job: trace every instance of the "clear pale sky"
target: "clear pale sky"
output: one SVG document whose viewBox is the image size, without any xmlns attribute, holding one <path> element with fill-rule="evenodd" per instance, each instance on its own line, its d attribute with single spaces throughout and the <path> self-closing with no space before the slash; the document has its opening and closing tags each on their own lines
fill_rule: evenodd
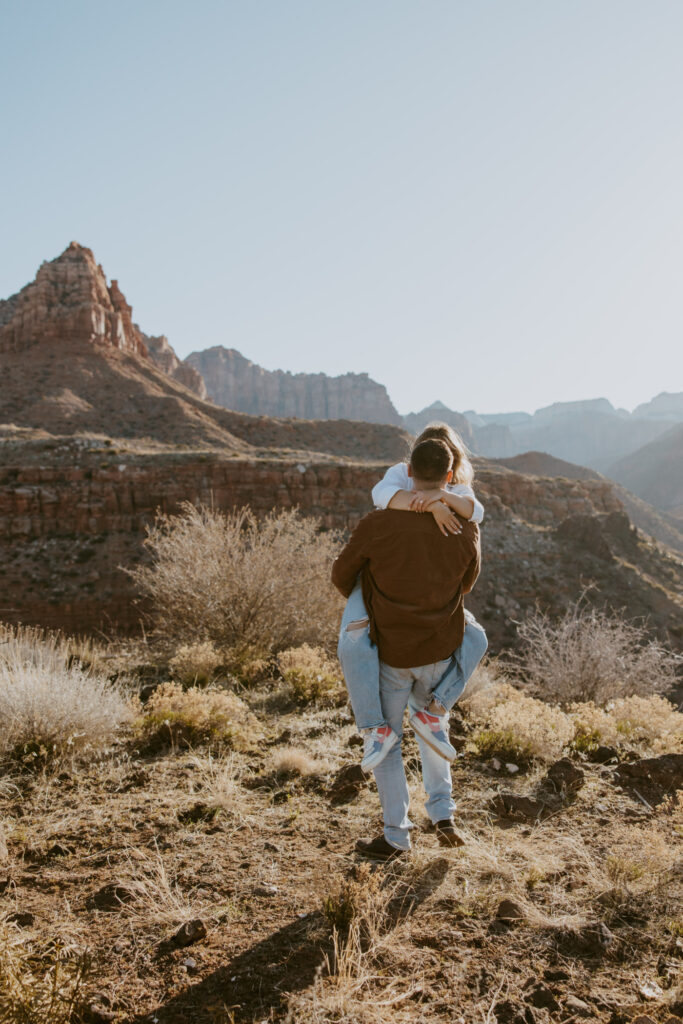
<svg viewBox="0 0 683 1024">
<path fill-rule="evenodd" d="M 90 247 L 110 278 L 117 278 L 143 331 L 166 334 L 180 356 L 220 343 L 267 367 L 334 374 L 365 371 L 385 385 L 401 413 L 441 400 L 453 408 L 486 412 L 537 408 L 550 402 L 603 396 L 628 409 L 662 391 L 683 391 L 683 2 L 679 0 L 200 0 L 120 0 L 115 4 L 87 0 L 0 0 L 0 102 L 2 113 L 0 296 L 5 298 L 32 279 L 41 261 L 56 256 L 74 239 Z"/>
</svg>

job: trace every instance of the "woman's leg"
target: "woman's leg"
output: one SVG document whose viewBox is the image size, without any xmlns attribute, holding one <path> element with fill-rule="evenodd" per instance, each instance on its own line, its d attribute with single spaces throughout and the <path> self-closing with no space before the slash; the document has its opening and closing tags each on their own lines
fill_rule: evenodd
<svg viewBox="0 0 683 1024">
<path fill-rule="evenodd" d="M 466 611 L 465 630 L 461 646 L 453 655 L 449 667 L 434 690 L 432 696 L 448 712 L 462 696 L 468 682 L 487 650 L 488 642 L 485 631 L 470 613 Z"/>
<path fill-rule="evenodd" d="M 364 604 L 360 582 L 358 581 L 348 600 L 343 614 L 339 637 L 338 654 L 357 726 L 359 730 L 372 729 L 386 724 L 380 701 L 379 676 L 379 660 L 377 648 L 370 642 L 368 614 Z"/>
</svg>

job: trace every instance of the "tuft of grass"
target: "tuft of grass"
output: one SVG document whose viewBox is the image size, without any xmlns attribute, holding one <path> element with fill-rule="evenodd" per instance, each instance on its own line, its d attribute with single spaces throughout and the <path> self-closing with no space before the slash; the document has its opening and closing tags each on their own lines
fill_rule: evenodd
<svg viewBox="0 0 683 1024">
<path fill-rule="evenodd" d="M 59 635 L 20 627 L 0 630 L 0 753 L 30 769 L 56 765 L 73 756 L 93 755 L 112 744 L 119 731 L 132 720 L 131 708 L 122 691 L 97 672 L 85 668 L 71 656 L 68 645 Z"/>
<path fill-rule="evenodd" d="M 257 721 L 243 702 L 231 691 L 193 687 L 184 690 L 178 683 L 169 682 L 160 685 L 150 697 L 136 723 L 136 730 L 143 748 L 149 751 L 155 751 L 168 747 L 174 749 L 206 743 L 239 748 L 248 748 L 251 739 L 258 739 L 262 732 Z"/>
<path fill-rule="evenodd" d="M 305 749 L 294 747 L 289 747 L 274 753 L 272 759 L 273 770 L 276 774 L 289 775 L 297 775 L 305 777 L 319 774 L 325 769 L 323 762 L 313 757 Z"/>
<path fill-rule="evenodd" d="M 175 679 L 184 685 L 191 686 L 207 686 L 222 661 L 221 655 L 216 651 L 212 643 L 208 641 L 179 646 L 176 653 L 169 663 L 169 667 Z"/>
<path fill-rule="evenodd" d="M 323 648 L 304 645 L 283 651 L 277 657 L 278 666 L 285 682 L 290 686 L 297 701 L 301 704 L 317 703 L 336 704 L 345 699 L 345 693 L 342 683 L 342 675 L 338 662 L 330 660 Z"/>
<path fill-rule="evenodd" d="M 81 1019 L 84 1011 L 83 986 L 90 972 L 91 962 L 88 952 L 66 941 L 34 942 L 15 926 L 5 921 L 0 921 L 0 1020 L 20 1024 L 70 1024 Z"/>
</svg>

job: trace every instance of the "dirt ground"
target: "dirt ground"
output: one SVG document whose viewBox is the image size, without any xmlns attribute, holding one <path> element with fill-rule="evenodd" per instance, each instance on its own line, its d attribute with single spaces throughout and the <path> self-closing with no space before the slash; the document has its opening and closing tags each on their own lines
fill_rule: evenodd
<svg viewBox="0 0 683 1024">
<path fill-rule="evenodd" d="M 460 828 L 467 842 L 461 849 L 440 848 L 423 812 L 416 744 L 403 741 L 413 798 L 414 850 L 408 859 L 366 869 L 354 851 L 354 841 L 382 830 L 373 780 L 363 783 L 352 768 L 347 786 L 333 785 L 343 767 L 357 765 L 360 755 L 347 707 L 302 710 L 266 690 L 242 694 L 267 728 L 267 742 L 251 752 L 169 751 L 141 757 L 131 740 L 97 763 L 48 776 L 9 774 L 0 779 L 0 811 L 9 855 L 0 865 L 0 925 L 26 952 L 36 977 L 60 963 L 65 993 L 84 967 L 75 1020 L 124 1024 L 242 1024 L 262 1022 L 453 1022 L 503 1024 L 584 1020 L 623 1024 L 644 1017 L 660 1023 L 683 1011 L 683 831 L 679 817 L 617 785 L 613 765 L 580 763 L 586 784 L 541 821 L 499 818 L 489 805 L 498 792 L 534 794 L 545 767 L 510 775 L 468 752 L 456 761 L 453 772 Z M 183 946 L 174 935 L 186 923 L 196 921 Z"/>
</svg>

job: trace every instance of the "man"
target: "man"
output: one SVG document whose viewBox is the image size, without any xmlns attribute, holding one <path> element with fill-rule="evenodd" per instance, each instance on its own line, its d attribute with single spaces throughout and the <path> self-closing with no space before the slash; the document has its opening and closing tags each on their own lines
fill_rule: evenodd
<svg viewBox="0 0 683 1024">
<path fill-rule="evenodd" d="M 411 706 L 411 721 L 420 751 L 427 812 L 443 845 L 460 845 L 463 841 L 456 831 L 452 817 L 454 809 L 449 759 L 438 751 L 447 732 L 447 714 L 437 717 L 437 742 L 424 727 L 424 709 L 430 704 L 431 694 L 451 664 L 451 657 L 462 643 L 465 622 L 463 597 L 473 586 L 480 569 L 479 533 L 476 524 L 463 520 L 460 535 L 442 534 L 433 517 L 389 509 L 370 513 L 360 522 L 332 568 L 332 581 L 347 598 L 360 572 L 364 599 L 370 621 L 370 635 L 380 654 L 380 701 L 388 725 L 401 738 L 405 707 Z M 384 833 L 370 841 L 358 840 L 357 851 L 377 859 L 389 860 L 410 849 L 409 795 L 400 747 L 397 743 L 374 769 L 384 818 Z M 414 447 L 409 468 L 416 490 L 429 491 L 446 485 L 452 467 L 452 453 L 441 440 L 427 440 Z"/>
</svg>

